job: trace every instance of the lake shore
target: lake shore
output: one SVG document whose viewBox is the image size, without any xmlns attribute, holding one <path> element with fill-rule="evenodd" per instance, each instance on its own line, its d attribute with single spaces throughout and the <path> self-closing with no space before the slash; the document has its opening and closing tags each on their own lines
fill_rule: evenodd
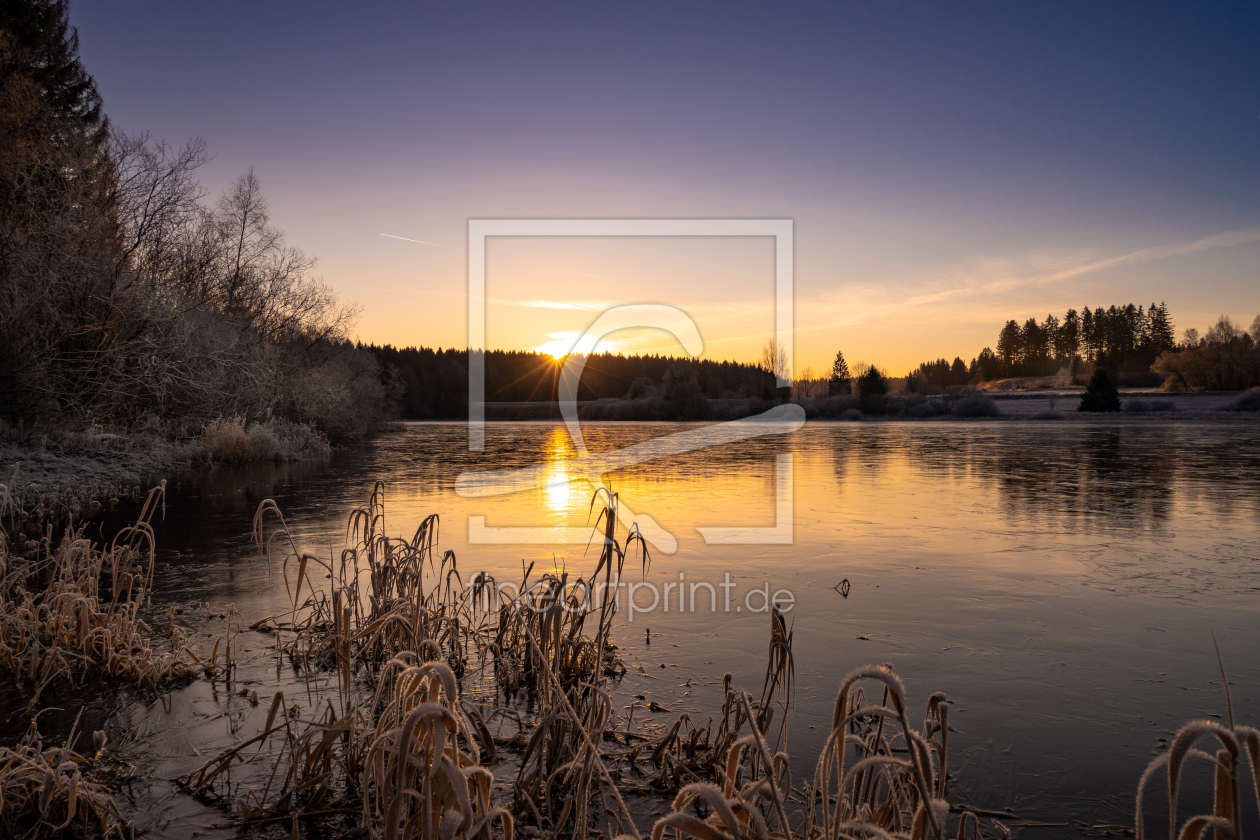
<svg viewBox="0 0 1260 840">
<path fill-rule="evenodd" d="M 147 490 L 154 477 L 191 467 L 197 448 L 191 441 L 174 441 L 155 435 L 99 435 L 58 442 L 39 436 L 22 443 L 8 443 L 0 449 L 0 513 L 7 522 L 40 523 L 49 518 L 90 515 L 115 504 L 122 498 L 136 497 Z"/>
<path fill-rule="evenodd" d="M 115 504 L 119 498 L 135 497 L 152 484 L 206 459 L 206 446 L 198 440 L 172 440 L 153 433 L 130 435 L 103 434 L 71 436 L 57 442 L 45 436 L 32 436 L 25 441 L 0 444 L 0 512 L 9 522 L 88 515 Z M 965 423 L 1026 421 L 1037 422 L 1151 424 L 1192 421 L 1197 423 L 1260 422 L 1259 413 L 1226 410 L 1239 394 L 1233 392 L 1173 393 L 1136 389 L 1121 390 L 1122 401 L 1169 404 L 1172 410 L 1110 413 L 1077 412 L 1081 389 L 988 393 L 999 413 L 991 416 L 959 416 L 948 411 L 948 402 L 936 414 L 913 409 L 948 397 L 897 396 L 892 399 L 914 403 L 898 413 L 870 414 L 855 408 L 840 416 L 822 416 L 809 399 L 793 401 L 805 407 L 808 423 L 863 422 Z M 503 402 L 485 404 L 486 422 L 563 422 L 556 402 Z M 698 422 L 723 422 L 760 413 L 773 405 L 767 400 L 710 400 L 710 417 Z M 602 400 L 578 403 L 582 422 L 644 422 L 633 410 L 620 417 L 614 407 L 635 402 Z M 678 422 L 665 415 L 660 422 Z"/>
<path fill-rule="evenodd" d="M 1149 389 L 1120 389 L 1122 403 L 1168 404 L 1169 410 L 1131 410 L 1128 405 L 1121 413 L 1094 413 L 1077 411 L 1083 388 L 1044 390 L 983 392 L 979 395 L 992 400 L 999 413 L 988 417 L 961 416 L 949 411 L 961 395 L 889 395 L 886 413 L 862 412 L 859 398 L 851 398 L 852 409 L 861 412 L 861 416 L 828 416 L 819 410 L 824 400 L 796 397 L 792 401 L 805 409 L 807 422 L 843 420 L 890 421 L 949 421 L 1021 419 L 1097 421 L 1123 419 L 1143 422 L 1177 420 L 1250 420 L 1260 416 L 1253 412 L 1229 411 L 1228 407 L 1238 398 L 1239 392 L 1170 393 Z M 606 399 L 578 402 L 578 413 L 581 421 L 616 421 L 639 422 L 646 420 L 679 421 L 687 418 L 673 416 L 670 406 L 663 401 Z M 488 402 L 483 405 L 486 422 L 562 421 L 557 402 Z M 759 414 L 776 404 L 772 401 L 757 399 L 710 399 L 707 420 L 720 422 Z M 943 408 L 932 413 L 913 410 L 922 405 L 937 405 Z M 1041 412 L 1055 412 L 1058 416 L 1035 417 Z"/>
</svg>

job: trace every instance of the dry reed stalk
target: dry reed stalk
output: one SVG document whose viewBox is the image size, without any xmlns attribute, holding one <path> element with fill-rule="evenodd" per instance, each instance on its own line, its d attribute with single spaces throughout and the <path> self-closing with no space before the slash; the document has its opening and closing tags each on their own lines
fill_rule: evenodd
<svg viewBox="0 0 1260 840">
<path fill-rule="evenodd" d="M 0 539 L 0 669 L 20 677 L 33 686 L 32 704 L 53 680 L 101 676 L 151 688 L 192 673 L 182 633 L 172 626 L 168 639 L 170 650 L 161 653 L 153 648 L 154 633 L 139 615 L 150 602 L 156 547 L 151 518 L 165 500 L 165 482 L 150 492 L 135 524 L 122 530 L 107 547 L 98 547 L 70 526 L 54 549 L 50 533 L 42 540 L 33 558 L 10 556 L 6 540 Z"/>
<path fill-rule="evenodd" d="M 7 837 L 35 838 L 95 835 L 104 838 L 123 838 L 133 833 L 131 825 L 121 815 L 109 791 L 103 786 L 84 777 L 84 772 L 92 765 L 88 759 L 67 747 L 45 748 L 36 724 L 33 720 L 29 730 L 15 748 L 0 747 L 0 833 Z M 104 733 L 96 732 L 94 738 L 97 754 L 104 748 Z"/>
<path fill-rule="evenodd" d="M 1135 840 L 1143 840 L 1145 833 L 1143 799 L 1148 784 L 1160 769 L 1166 770 L 1168 803 L 1168 837 L 1183 840 L 1196 840 L 1209 828 L 1221 839 L 1242 840 L 1241 798 L 1239 768 L 1244 753 L 1249 763 L 1256 804 L 1260 811 L 1260 729 L 1236 724 L 1228 677 L 1213 633 L 1227 710 L 1227 726 L 1208 720 L 1190 721 L 1178 731 L 1167 751 L 1151 761 L 1138 783 L 1135 811 Z M 1213 814 L 1190 816 L 1177 833 L 1177 811 L 1183 773 L 1191 759 L 1207 763 L 1213 767 Z M 1212 753 L 1199 749 L 1197 744 L 1205 738 L 1215 738 L 1222 748 Z"/>
</svg>

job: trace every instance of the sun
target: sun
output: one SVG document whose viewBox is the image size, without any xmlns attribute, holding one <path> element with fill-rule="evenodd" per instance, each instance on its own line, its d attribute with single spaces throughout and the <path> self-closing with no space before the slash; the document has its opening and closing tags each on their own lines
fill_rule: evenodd
<svg viewBox="0 0 1260 840">
<path fill-rule="evenodd" d="M 562 338 L 550 340 L 537 347 L 533 348 L 534 352 L 544 355 L 550 356 L 554 362 L 558 364 L 563 361 L 572 350 L 571 343 L 571 339 L 563 337 Z"/>
</svg>

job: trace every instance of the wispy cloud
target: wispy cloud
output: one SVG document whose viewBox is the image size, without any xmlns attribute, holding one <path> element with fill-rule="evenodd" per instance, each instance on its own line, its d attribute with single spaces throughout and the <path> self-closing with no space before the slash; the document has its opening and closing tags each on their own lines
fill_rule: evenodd
<svg viewBox="0 0 1260 840">
<path fill-rule="evenodd" d="M 1064 279 L 1092 272 L 1134 263 L 1153 261 L 1170 257 L 1187 255 L 1213 249 L 1224 248 L 1260 241 L 1260 226 L 1246 229 L 1218 233 L 1192 242 L 1153 247 L 1110 258 L 1098 260 L 1060 272 L 1050 279 Z"/>
<path fill-rule="evenodd" d="M 901 296 L 891 296 L 886 285 L 854 285 L 841 292 L 827 293 L 803 306 L 797 301 L 798 332 L 836 328 L 902 314 L 908 309 L 966 303 L 970 315 L 984 317 L 990 308 L 1002 308 L 1000 301 L 977 309 L 975 299 L 985 300 L 1023 288 L 1056 283 L 1119 267 L 1236 246 L 1260 241 L 1260 226 L 1216 234 L 1191 241 L 1155 246 L 1104 258 L 1033 252 L 1017 257 L 979 257 L 949 268 L 934 278 L 926 278 Z M 802 316 L 809 321 L 801 325 Z"/>
<path fill-rule="evenodd" d="M 603 311 L 622 304 L 621 302 L 611 301 L 559 301 L 537 300 L 510 300 L 496 299 L 492 302 L 497 304 L 523 307 L 562 310 L 595 311 Z"/>
</svg>

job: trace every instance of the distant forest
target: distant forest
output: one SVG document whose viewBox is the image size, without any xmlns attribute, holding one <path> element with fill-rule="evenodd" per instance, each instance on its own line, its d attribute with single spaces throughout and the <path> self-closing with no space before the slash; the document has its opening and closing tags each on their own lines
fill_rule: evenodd
<svg viewBox="0 0 1260 840">
<path fill-rule="evenodd" d="M 1145 374 L 1160 355 L 1177 347 L 1170 312 L 1163 302 L 1146 307 L 1130 305 L 1068 310 L 1061 319 L 1049 313 L 1042 323 L 1031 317 L 1021 325 L 1015 320 L 1008 320 L 997 335 L 996 352 L 987 346 L 968 364 L 957 356 L 952 363 L 944 359 L 925 362 L 912 371 L 907 383 L 913 391 L 916 384 L 939 388 L 1019 377 L 1044 377 L 1061 373 L 1078 378 L 1084 370 L 1103 368 L 1122 374 Z"/>
<path fill-rule="evenodd" d="M 995 350 L 987 346 L 968 363 L 960 357 L 924 362 L 902 379 L 890 380 L 878 366 L 860 363 L 851 372 L 841 352 L 829 374 L 818 378 L 807 368 L 796 375 L 792 396 L 826 398 L 859 393 L 859 380 L 872 379 L 868 387 L 907 393 L 932 393 L 1005 379 L 1058 377 L 1063 385 L 1083 383 L 1096 369 L 1106 369 L 1119 383 L 1184 390 L 1241 390 L 1260 383 L 1260 316 L 1247 332 L 1224 316 L 1202 338 L 1191 328 L 1182 342 L 1175 341 L 1173 320 L 1165 303 L 1147 306 L 1126 305 L 1068 310 L 1061 318 L 1049 313 L 1045 319 L 1008 320 L 998 333 Z M 625 356 L 607 353 L 589 356 L 580 384 L 579 401 L 620 400 L 669 404 L 663 416 L 704 417 L 706 400 L 775 400 L 786 395 L 777 390 L 765 349 L 758 364 L 680 359 L 667 356 Z M 451 419 L 467 417 L 468 351 L 361 344 L 358 351 L 374 356 L 383 372 L 385 391 L 398 397 L 401 416 L 410 419 Z M 486 402 L 539 403 L 555 400 L 559 364 L 550 355 L 527 351 L 490 351 L 486 357 Z"/>
<path fill-rule="evenodd" d="M 708 398 L 772 398 L 775 394 L 775 378 L 756 365 L 724 361 L 682 360 L 660 355 L 628 356 L 605 353 L 588 356 L 579 389 L 578 400 L 651 397 L 681 398 L 680 391 L 689 394 L 699 393 Z M 468 350 L 361 345 L 361 349 L 373 354 L 393 381 L 392 391 L 401 394 L 401 414 L 408 419 L 446 419 L 467 417 L 468 383 Z M 486 356 L 486 402 L 544 402 L 554 399 L 560 365 L 550 355 L 526 351 L 489 351 Z"/>
</svg>

